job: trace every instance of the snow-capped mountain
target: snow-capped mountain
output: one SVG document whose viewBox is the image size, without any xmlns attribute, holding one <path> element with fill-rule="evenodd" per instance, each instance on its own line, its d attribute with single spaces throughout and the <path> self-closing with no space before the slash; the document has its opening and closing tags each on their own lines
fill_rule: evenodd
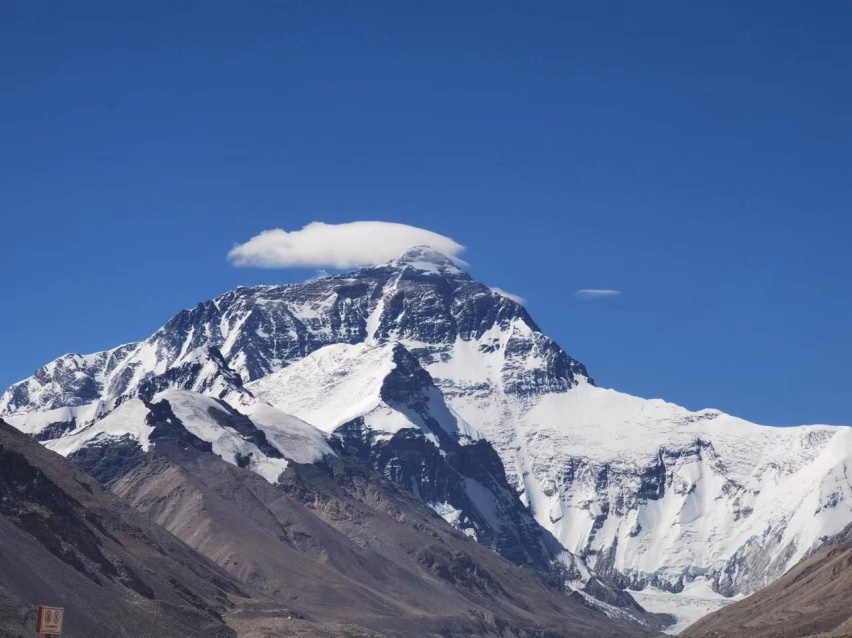
<svg viewBox="0 0 852 638">
<path fill-rule="evenodd" d="M 705 577 L 716 591 L 729 595 L 754 591 L 777 577 L 819 543 L 852 521 L 852 429 L 826 426 L 775 428 L 755 425 L 715 411 L 692 412 L 660 400 L 646 400 L 597 387 L 583 367 L 542 332 L 521 305 L 469 277 L 451 259 L 417 248 L 388 264 L 296 285 L 241 288 L 179 313 L 147 340 L 93 355 L 64 355 L 8 390 L 0 400 L 0 416 L 43 441 L 71 433 L 107 414 L 122 397 L 144 395 L 167 388 L 193 389 L 250 406 L 256 394 L 303 419 L 354 451 L 357 442 L 369 446 L 361 454 L 383 470 L 382 449 L 402 428 L 417 433 L 418 444 L 451 434 L 460 450 L 483 438 L 498 452 L 510 484 L 537 520 L 563 547 L 587 559 L 594 570 L 635 589 L 650 585 L 676 592 L 692 579 Z M 382 393 L 396 355 L 413 357 L 432 382 L 448 411 L 436 427 L 413 411 L 398 410 Z M 391 467 L 410 479 L 413 469 Z"/>
<path fill-rule="evenodd" d="M 189 310 L 181 311 L 148 339 L 92 355 L 68 354 L 41 368 L 31 378 L 13 385 L 0 399 L 0 414 L 12 414 L 77 406 L 133 391 L 142 381 L 164 373 L 197 357 L 197 349 L 213 346 L 244 382 L 254 381 L 280 369 L 329 344 L 396 341 L 417 346 L 416 356 L 427 364 L 450 358 L 452 344 L 480 342 L 498 326 L 513 324 L 518 332 L 509 336 L 508 348 L 489 364 L 505 362 L 505 390 L 512 394 L 564 390 L 574 385 L 574 375 L 585 376 L 585 368 L 565 354 L 554 342 L 542 334 L 522 306 L 473 280 L 446 257 L 417 248 L 387 265 L 297 285 L 240 288 Z"/>
</svg>

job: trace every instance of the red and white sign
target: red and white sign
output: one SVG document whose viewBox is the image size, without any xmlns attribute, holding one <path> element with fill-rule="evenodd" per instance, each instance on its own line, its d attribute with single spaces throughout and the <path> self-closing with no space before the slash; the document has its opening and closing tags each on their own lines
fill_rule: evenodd
<svg viewBox="0 0 852 638">
<path fill-rule="evenodd" d="M 58 635 L 62 633 L 64 609 L 55 607 L 39 606 L 38 611 L 36 633 L 50 635 Z"/>
</svg>

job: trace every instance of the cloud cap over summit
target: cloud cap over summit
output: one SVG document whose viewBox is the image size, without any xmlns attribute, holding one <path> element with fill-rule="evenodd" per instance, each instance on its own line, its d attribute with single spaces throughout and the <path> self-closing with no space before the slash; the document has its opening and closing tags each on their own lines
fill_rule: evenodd
<svg viewBox="0 0 852 638">
<path fill-rule="evenodd" d="M 428 230 L 405 224 L 379 221 L 358 221 L 348 223 L 332 224 L 313 222 L 296 231 L 287 231 L 279 228 L 261 232 L 244 243 L 237 245 L 229 252 L 228 257 L 232 264 L 239 267 L 282 268 L 320 268 L 327 267 L 339 269 L 376 265 L 390 261 L 414 246 L 426 246 L 455 259 L 466 248 L 449 237 Z"/>
</svg>

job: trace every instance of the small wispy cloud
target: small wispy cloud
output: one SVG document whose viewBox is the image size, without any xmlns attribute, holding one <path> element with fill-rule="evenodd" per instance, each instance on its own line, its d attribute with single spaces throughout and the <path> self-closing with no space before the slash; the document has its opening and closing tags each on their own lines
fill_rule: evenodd
<svg viewBox="0 0 852 638">
<path fill-rule="evenodd" d="M 462 263 L 457 257 L 465 248 L 450 238 L 428 230 L 404 224 L 375 221 L 357 221 L 348 223 L 332 224 L 313 222 L 299 230 L 289 231 L 278 229 L 267 230 L 236 246 L 229 252 L 228 257 L 232 264 L 239 267 L 282 268 L 329 268 L 340 269 L 381 264 L 399 256 L 414 246 L 427 246 Z"/>
<path fill-rule="evenodd" d="M 575 297 L 582 299 L 595 299 L 619 296 L 622 291 L 610 289 L 581 289 L 575 292 Z"/>
<path fill-rule="evenodd" d="M 526 299 L 518 295 L 513 294 L 506 291 L 498 287 L 491 287 L 491 290 L 496 293 L 512 300 L 519 304 L 523 305 L 526 303 Z"/>
<path fill-rule="evenodd" d="M 328 277 L 330 274 L 327 269 L 317 269 L 313 275 L 305 280 L 305 283 L 309 283 L 315 281 Z"/>
</svg>

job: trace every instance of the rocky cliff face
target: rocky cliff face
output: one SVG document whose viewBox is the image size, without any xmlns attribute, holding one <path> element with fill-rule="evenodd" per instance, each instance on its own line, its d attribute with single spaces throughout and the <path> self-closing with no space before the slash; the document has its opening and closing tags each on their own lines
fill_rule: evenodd
<svg viewBox="0 0 852 638">
<path fill-rule="evenodd" d="M 520 561 L 533 554 L 521 524 L 512 523 L 512 535 L 485 524 L 490 510 L 469 497 L 477 489 L 470 474 L 459 471 L 460 458 L 471 453 L 465 440 L 485 439 L 503 462 L 505 485 L 498 480 L 488 490 L 492 495 L 509 486 L 539 525 L 560 544 L 618 583 L 635 587 L 653 585 L 676 593 L 689 579 L 710 578 L 715 589 L 725 594 L 750 593 L 779 575 L 852 519 L 852 485 L 846 468 L 852 463 L 849 427 L 764 428 L 712 410 L 694 413 L 660 400 L 645 400 L 595 386 L 585 368 L 544 335 L 522 306 L 473 280 L 450 260 L 419 248 L 386 265 L 291 286 L 242 288 L 179 313 L 149 339 L 94 356 L 67 355 L 11 388 L 0 399 L 0 412 L 18 427 L 44 440 L 86 427 L 114 408 L 121 398 L 167 387 L 198 390 L 244 407 L 278 383 L 274 402 L 321 429 L 338 449 L 368 461 L 375 468 L 430 501 L 462 529 L 469 529 L 487 543 L 500 543 Z M 340 354 L 335 348 L 401 346 L 429 379 L 454 419 L 440 419 L 435 430 L 407 398 L 407 381 L 394 390 L 393 374 L 386 395 L 367 408 L 329 415 L 306 404 L 338 404 L 332 385 L 311 385 L 319 363 Z M 444 421 L 465 425 L 451 437 L 441 441 L 440 432 Z M 494 463 L 483 454 L 470 471 L 478 476 Z M 395 429 L 389 431 L 382 412 L 387 410 Z M 313 395 L 305 399 L 301 387 L 311 387 Z M 240 378 L 222 381 L 230 371 Z M 460 507 L 462 493 L 471 502 Z"/>
</svg>

